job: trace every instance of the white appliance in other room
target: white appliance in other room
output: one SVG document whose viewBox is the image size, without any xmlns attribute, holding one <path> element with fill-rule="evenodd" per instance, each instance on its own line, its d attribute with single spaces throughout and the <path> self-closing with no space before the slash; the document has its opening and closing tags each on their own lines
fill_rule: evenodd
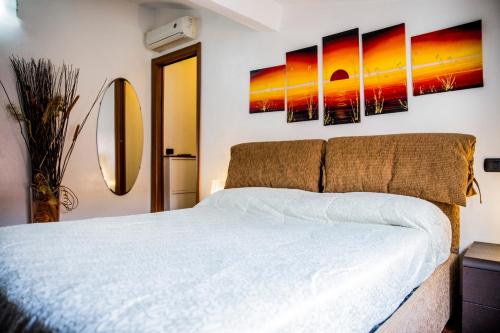
<svg viewBox="0 0 500 333">
<path fill-rule="evenodd" d="M 164 162 L 164 188 L 165 192 L 164 199 L 164 210 L 171 210 L 187 208 L 192 208 L 196 203 L 196 185 L 197 181 L 196 164 L 196 157 L 184 157 L 166 156 Z"/>
<path fill-rule="evenodd" d="M 160 50 L 167 46 L 167 45 L 182 39 L 191 40 L 195 39 L 197 31 L 196 23 L 196 19 L 190 16 L 185 16 L 180 18 L 179 18 L 174 21 L 146 33 L 146 43 L 148 48 L 154 50 Z"/>
</svg>

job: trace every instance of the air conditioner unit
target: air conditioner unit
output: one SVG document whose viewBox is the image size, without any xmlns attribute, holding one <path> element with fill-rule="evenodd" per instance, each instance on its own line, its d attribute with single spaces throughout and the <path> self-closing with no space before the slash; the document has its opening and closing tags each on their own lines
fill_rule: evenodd
<svg viewBox="0 0 500 333">
<path fill-rule="evenodd" d="M 190 16 L 185 16 L 180 18 L 179 18 L 172 22 L 153 30 L 146 33 L 146 43 L 148 48 L 154 50 L 158 49 L 163 48 L 169 44 L 178 41 L 182 39 L 191 40 L 196 38 L 196 19 Z"/>
</svg>

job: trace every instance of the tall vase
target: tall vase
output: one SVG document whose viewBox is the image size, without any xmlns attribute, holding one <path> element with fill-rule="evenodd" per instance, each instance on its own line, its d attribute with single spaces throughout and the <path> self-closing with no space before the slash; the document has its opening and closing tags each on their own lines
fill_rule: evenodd
<svg viewBox="0 0 500 333">
<path fill-rule="evenodd" d="M 41 190 L 35 185 L 30 186 L 31 198 L 31 223 L 37 223 L 54 222 L 59 221 L 60 204 L 59 195 L 59 189 L 51 190 L 47 189 L 46 187 Z"/>
</svg>

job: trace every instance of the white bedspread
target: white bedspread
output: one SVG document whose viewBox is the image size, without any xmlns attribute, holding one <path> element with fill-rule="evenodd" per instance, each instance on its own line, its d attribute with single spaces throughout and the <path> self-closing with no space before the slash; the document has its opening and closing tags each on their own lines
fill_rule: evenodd
<svg viewBox="0 0 500 333">
<path fill-rule="evenodd" d="M 367 332 L 390 315 L 410 292 L 428 277 L 449 255 L 451 233 L 449 220 L 435 205 L 416 198 L 374 193 L 320 194 L 294 190 L 255 188 L 219 191 L 192 209 L 152 214 L 0 228 L 0 292 L 26 313 L 57 332 Z"/>
</svg>

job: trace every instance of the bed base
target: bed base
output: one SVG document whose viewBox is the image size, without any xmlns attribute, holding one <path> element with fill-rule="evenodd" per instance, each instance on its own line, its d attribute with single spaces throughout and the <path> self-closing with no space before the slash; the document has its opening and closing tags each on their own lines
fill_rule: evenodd
<svg viewBox="0 0 500 333">
<path fill-rule="evenodd" d="M 454 302 L 456 298 L 458 285 L 458 255 L 452 253 L 446 262 L 440 265 L 434 272 L 376 331 L 376 333 L 426 333 L 441 332 L 450 318 Z"/>
</svg>

